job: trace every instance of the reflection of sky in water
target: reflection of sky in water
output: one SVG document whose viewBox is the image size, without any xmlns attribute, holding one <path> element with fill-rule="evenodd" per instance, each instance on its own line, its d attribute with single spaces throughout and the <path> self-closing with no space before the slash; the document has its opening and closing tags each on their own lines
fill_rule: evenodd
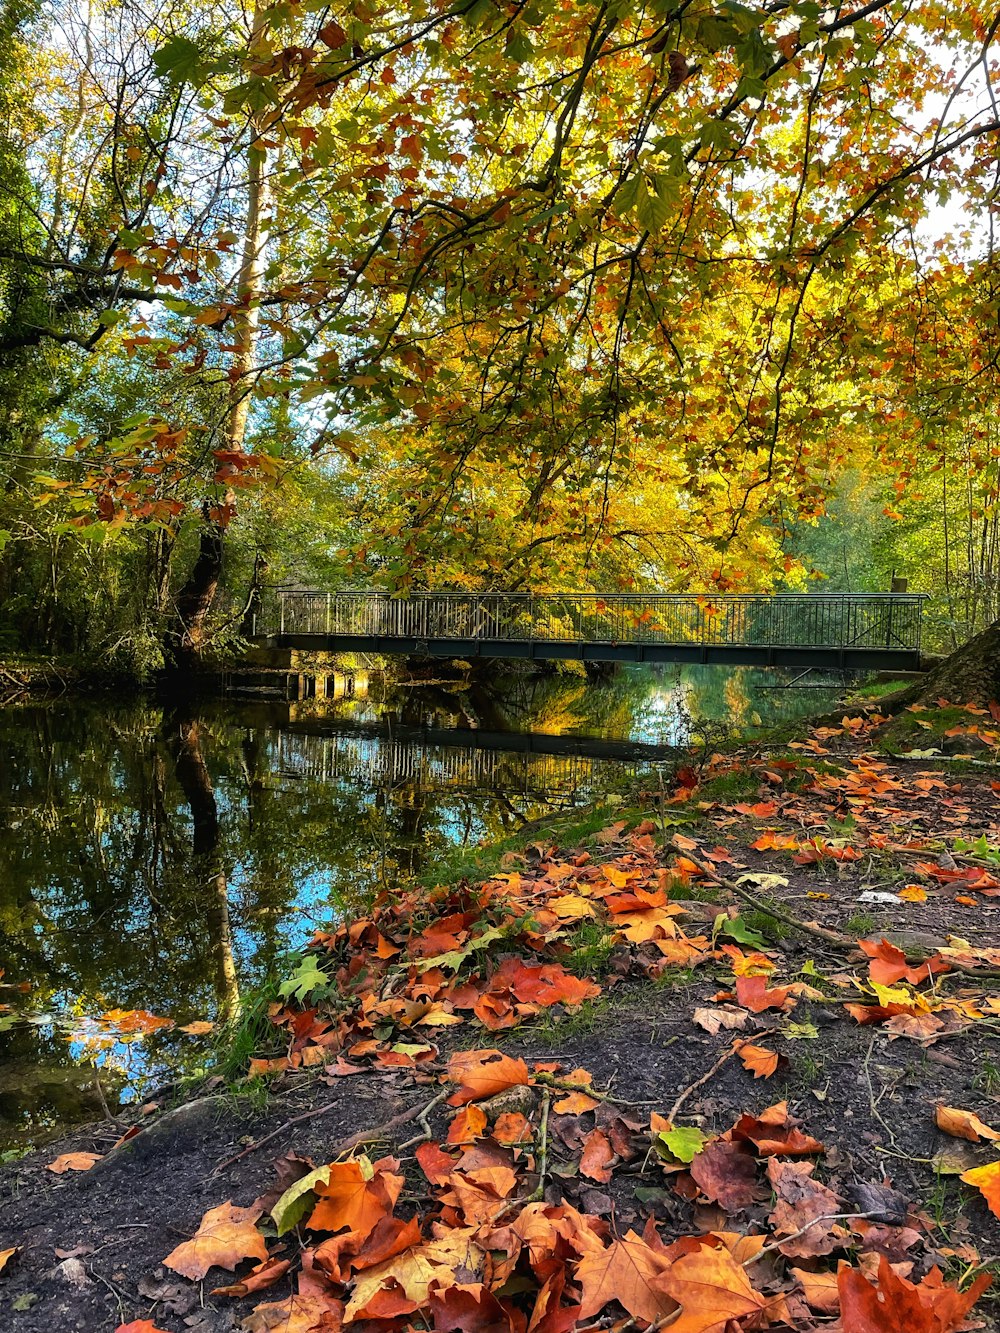
<svg viewBox="0 0 1000 1333">
<path fill-rule="evenodd" d="M 242 987 L 282 971 L 281 959 L 358 898 L 379 885 L 433 870 L 435 855 L 447 848 L 503 837 L 549 810 L 581 804 L 626 769 L 617 760 L 415 744 L 399 737 L 401 727 L 531 733 L 679 745 L 689 736 L 690 716 L 779 719 L 822 707 L 820 694 L 776 696 L 767 673 L 631 669 L 595 686 L 576 678 L 522 677 L 499 682 L 491 698 L 437 695 L 348 706 L 346 732 L 328 717 L 323 736 L 278 730 L 271 721 L 224 704 L 209 705 L 199 739 L 218 815 L 217 861 L 225 872 L 232 952 Z M 163 1072 L 195 1067 L 205 1058 L 206 1043 L 174 1030 L 96 1048 L 84 1020 L 113 1008 L 148 1010 L 183 1023 L 214 1016 L 221 934 L 205 868 L 192 865 L 193 816 L 170 746 L 172 720 L 151 706 L 78 703 L 0 714 L 0 746 L 10 758 L 0 769 L 0 965 L 8 982 L 30 981 L 35 989 L 12 1007 L 43 1012 L 50 1021 L 0 1029 L 0 1115 L 0 1148 L 5 1120 L 39 1127 L 101 1114 L 73 1082 L 86 1084 L 93 1061 L 130 1096 L 140 1096 Z M 390 734 L 350 734 L 351 724 L 387 724 Z"/>
</svg>

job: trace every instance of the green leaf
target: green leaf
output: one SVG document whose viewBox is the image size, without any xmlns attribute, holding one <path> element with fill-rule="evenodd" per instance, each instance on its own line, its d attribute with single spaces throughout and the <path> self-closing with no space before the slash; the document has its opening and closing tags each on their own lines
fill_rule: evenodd
<svg viewBox="0 0 1000 1333">
<path fill-rule="evenodd" d="M 504 930 L 499 927 L 492 927 L 471 940 L 461 948 L 449 951 L 432 957 L 415 960 L 407 964 L 420 972 L 436 967 L 447 967 L 457 971 L 468 956 L 475 951 L 485 948 L 503 936 Z"/>
<path fill-rule="evenodd" d="M 535 53 L 535 48 L 527 34 L 522 31 L 512 29 L 507 40 L 504 55 L 510 60 L 518 64 L 522 64 L 531 60 Z"/>
<path fill-rule="evenodd" d="M 659 1131 L 658 1138 L 669 1150 L 676 1159 L 689 1164 L 702 1149 L 708 1138 L 699 1128 L 692 1126 L 678 1126 L 669 1131 Z"/>
<path fill-rule="evenodd" d="M 329 1182 L 330 1165 L 324 1165 L 314 1170 L 292 1184 L 280 1197 L 271 1209 L 271 1216 L 279 1237 L 295 1227 L 313 1208 L 315 1201 L 314 1187 L 321 1183 L 325 1184 Z"/>
<path fill-rule="evenodd" d="M 284 999 L 295 997 L 303 1000 L 314 990 L 331 984 L 332 978 L 320 969 L 315 955 L 306 953 L 301 960 L 295 972 L 279 986 L 279 992 Z"/>
<path fill-rule="evenodd" d="M 789 1039 L 817 1039 L 819 1035 L 818 1027 L 814 1024 L 809 1022 L 789 1023 L 782 1030 L 782 1035 Z"/>
<path fill-rule="evenodd" d="M 169 40 L 153 54 L 153 62 L 160 75 L 174 82 L 195 82 L 199 73 L 202 53 L 198 44 L 189 38 L 179 35 Z"/>
<path fill-rule="evenodd" d="M 750 927 L 739 917 L 732 919 L 728 918 L 724 913 L 720 913 L 715 919 L 713 930 L 716 935 L 722 934 L 734 939 L 739 943 L 749 945 L 755 948 L 765 948 L 768 942 L 761 934 Z"/>
</svg>

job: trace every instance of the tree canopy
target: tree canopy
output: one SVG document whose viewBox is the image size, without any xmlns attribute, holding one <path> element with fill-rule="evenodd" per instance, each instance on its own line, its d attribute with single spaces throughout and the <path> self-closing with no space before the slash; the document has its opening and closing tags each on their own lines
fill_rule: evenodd
<svg viewBox="0 0 1000 1333">
<path fill-rule="evenodd" d="M 178 620 L 197 648 L 222 579 L 235 617 L 256 571 L 321 570 L 329 579 L 406 587 L 640 586 L 762 588 L 838 572 L 812 559 L 831 545 L 830 501 L 861 474 L 869 482 L 868 516 L 906 524 L 932 503 L 957 526 L 967 531 L 964 596 L 994 558 L 988 528 L 994 514 L 998 277 L 994 248 L 1000 129 L 994 86 L 1000 11 L 986 4 L 653 2 L 277 3 L 249 7 L 169 0 L 152 20 L 129 0 L 40 11 L 6 0 L 3 17 L 0 351 L 5 591 L 53 586 L 50 626 L 76 642 L 121 643 L 122 604 L 140 628 L 126 650 L 155 656 L 165 623 Z M 66 611 L 98 564 L 107 590 L 82 620 Z"/>
</svg>

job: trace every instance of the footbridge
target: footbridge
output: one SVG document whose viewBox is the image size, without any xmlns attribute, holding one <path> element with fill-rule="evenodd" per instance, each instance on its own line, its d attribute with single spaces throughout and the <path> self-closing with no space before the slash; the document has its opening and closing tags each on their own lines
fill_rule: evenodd
<svg viewBox="0 0 1000 1333">
<path fill-rule="evenodd" d="M 419 592 L 402 598 L 378 591 L 336 591 L 270 588 L 254 618 L 256 642 L 272 647 L 335 652 L 356 652 L 444 658 L 575 660 L 601 662 L 694 662 L 801 668 L 918 670 L 924 595 L 911 593 L 734 595 L 655 593 L 497 593 Z"/>
</svg>

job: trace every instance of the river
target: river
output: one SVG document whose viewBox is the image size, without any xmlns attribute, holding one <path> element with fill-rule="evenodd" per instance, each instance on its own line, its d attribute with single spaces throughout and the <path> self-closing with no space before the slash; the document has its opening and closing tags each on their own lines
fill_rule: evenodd
<svg viewBox="0 0 1000 1333">
<path fill-rule="evenodd" d="M 456 851 L 514 834 L 527 822 L 595 799 L 623 777 L 651 768 L 660 747 L 685 745 L 695 731 L 721 737 L 725 728 L 768 724 L 817 711 L 837 698 L 838 686 L 787 689 L 782 674 L 746 668 L 630 668 L 596 684 L 577 677 L 512 674 L 481 688 L 373 686 L 363 697 L 317 702 L 212 700 L 189 710 L 142 700 L 50 700 L 0 708 L 0 1152 L 11 1153 L 103 1112 L 95 1072 L 109 1099 L 135 1100 L 164 1078 L 205 1066 L 217 1026 L 238 1010 L 241 996 L 268 977 L 281 979 L 285 956 L 320 927 L 379 890 L 429 875 Z"/>
</svg>

